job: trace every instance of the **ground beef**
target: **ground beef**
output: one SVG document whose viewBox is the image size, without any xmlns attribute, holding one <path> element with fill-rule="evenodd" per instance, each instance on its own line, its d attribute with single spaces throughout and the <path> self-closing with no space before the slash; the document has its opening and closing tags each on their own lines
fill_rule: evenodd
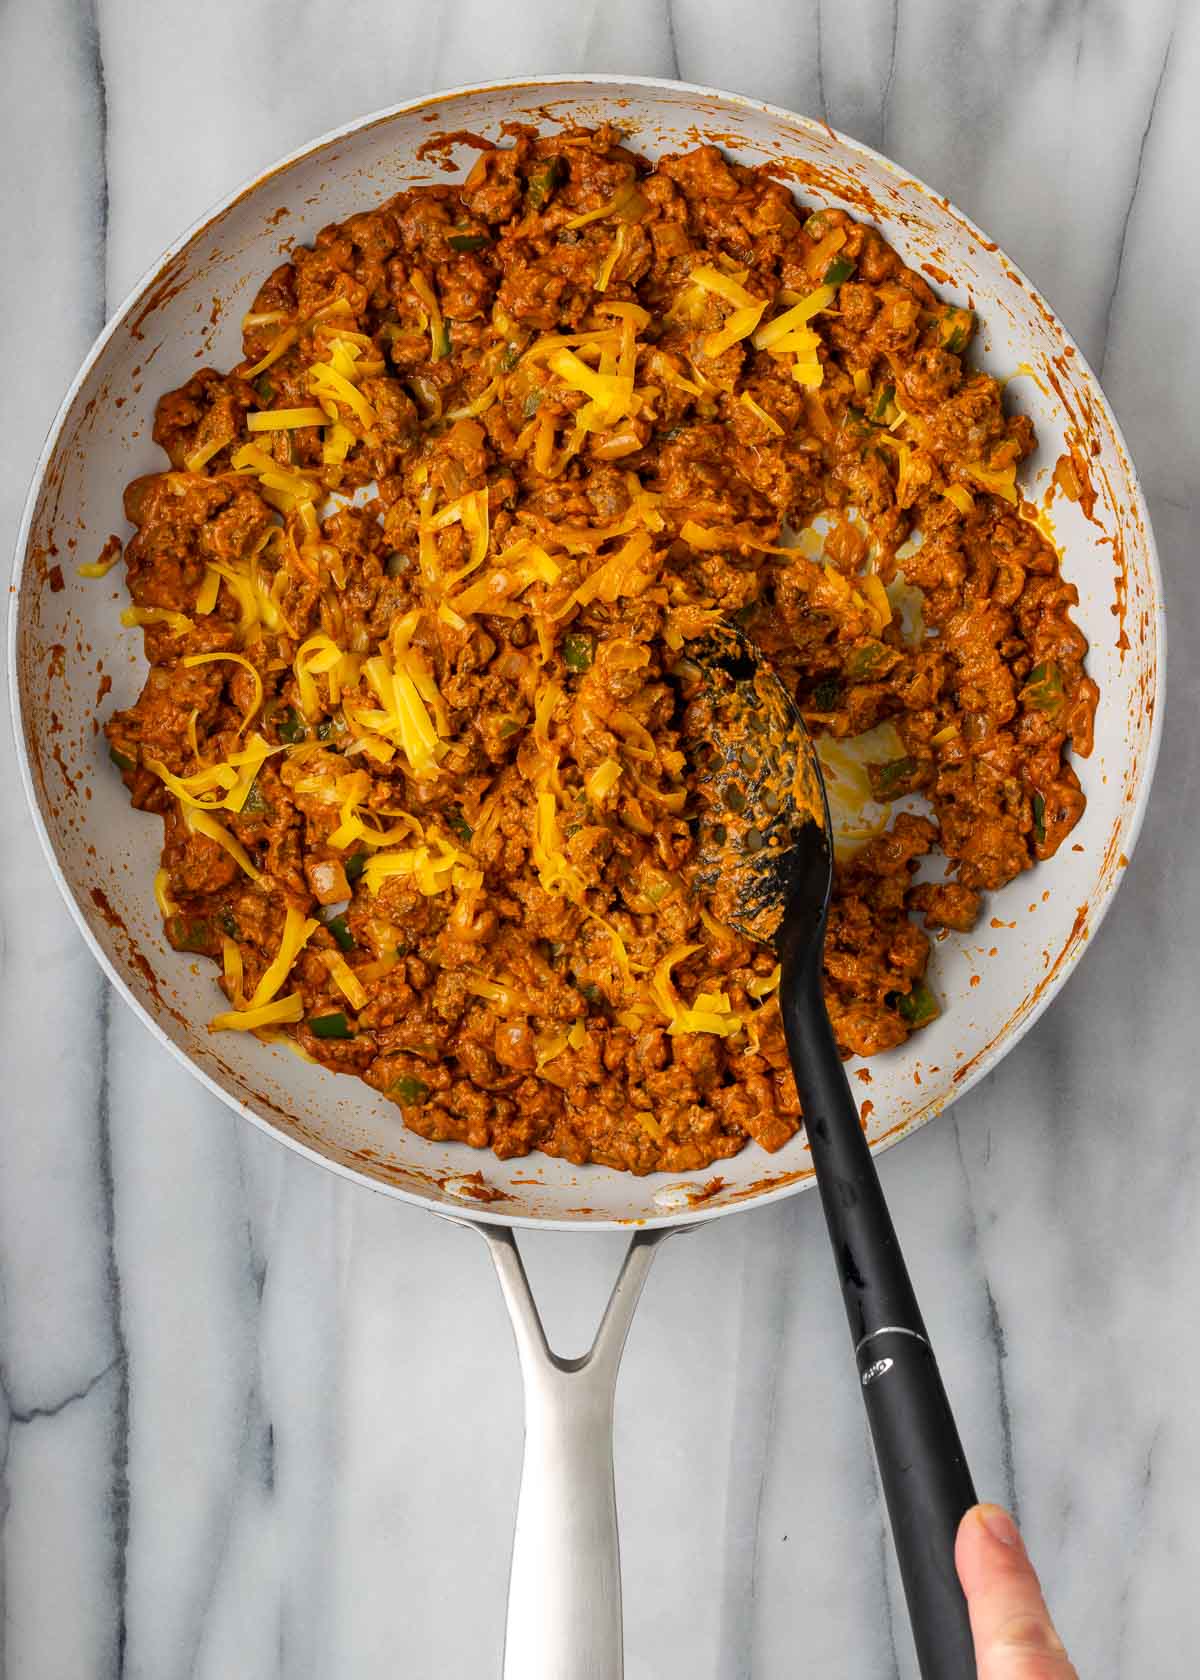
<svg viewBox="0 0 1200 1680">
<path fill-rule="evenodd" d="M 900 747 L 870 770 L 875 801 L 905 803 L 888 826 L 838 865 L 825 954 L 826 1002 L 845 1055 L 888 1051 L 936 1015 L 927 929 L 970 931 L 991 891 L 1057 850 L 1085 805 L 1067 749 L 1088 752 L 1097 695 L 1056 553 L 1021 507 L 1014 477 L 1033 431 L 968 355 L 975 317 L 940 301 L 878 234 L 838 209 L 807 213 L 781 185 L 706 146 L 648 166 L 608 127 L 543 135 L 517 128 L 457 186 L 419 187 L 323 231 L 266 279 L 245 322 L 244 361 L 229 373 L 204 368 L 160 401 L 154 432 L 170 467 L 128 487 L 127 582 L 150 668 L 140 700 L 107 723 L 112 754 L 136 805 L 165 820 L 161 890 L 172 944 L 214 959 L 231 1011 L 393 1098 L 415 1132 L 513 1156 L 535 1150 L 639 1173 L 698 1169 L 755 1143 L 777 1151 L 802 1123 L 775 1002 L 774 953 L 718 922 L 695 877 L 697 766 L 682 748 L 685 643 L 706 614 L 732 614 L 771 656 L 816 733 L 843 742 L 887 724 Z M 792 309 L 791 331 L 760 347 L 753 335 Z M 905 625 L 899 603 L 918 590 L 922 622 Z"/>
</svg>

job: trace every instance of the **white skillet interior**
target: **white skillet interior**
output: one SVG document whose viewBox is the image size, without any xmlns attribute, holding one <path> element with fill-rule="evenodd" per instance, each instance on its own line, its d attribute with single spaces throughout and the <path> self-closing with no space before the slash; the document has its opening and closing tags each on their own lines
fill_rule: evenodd
<svg viewBox="0 0 1200 1680">
<path fill-rule="evenodd" d="M 900 1050 L 872 1060 L 860 1092 L 875 1145 L 894 1143 L 966 1090 L 1013 1043 L 1068 976 L 1114 892 L 1136 837 L 1158 742 L 1156 695 L 1163 651 L 1160 584 L 1146 512 L 1122 438 L 1089 369 L 1039 297 L 997 249 L 947 203 L 880 157 L 808 120 L 734 96 L 638 79 L 563 79 L 462 90 L 380 114 L 316 143 L 245 188 L 178 243 L 117 313 L 68 396 L 47 445 L 22 528 L 12 629 L 13 710 L 28 753 L 28 782 L 49 855 L 79 922 L 115 982 L 149 1025 L 227 1101 L 292 1145 L 381 1189 L 475 1217 L 536 1223 L 681 1222 L 788 1193 L 810 1182 L 803 1138 L 772 1158 L 755 1148 L 692 1178 L 692 1211 L 675 1178 L 641 1178 L 534 1157 L 503 1162 L 460 1146 L 431 1144 L 406 1131 L 397 1109 L 356 1080 L 334 1075 L 245 1035 L 208 1035 L 203 1024 L 221 1004 L 211 965 L 166 947 L 152 895 L 161 825 L 131 810 L 96 723 L 138 694 L 144 675 L 140 632 L 120 628 L 121 568 L 101 582 L 79 579 L 75 564 L 95 558 L 109 533 L 127 536 L 120 499 L 127 479 L 165 464 L 150 435 L 156 398 L 204 365 L 231 366 L 240 356 L 240 318 L 265 274 L 322 227 L 418 182 L 453 180 L 477 155 L 459 146 L 450 172 L 416 150 L 433 135 L 464 129 L 497 139 L 502 121 L 617 123 L 649 157 L 712 140 L 744 163 L 780 165 L 808 202 L 839 203 L 874 222 L 913 267 L 925 267 L 941 296 L 978 308 L 985 324 L 975 353 L 993 373 L 1016 376 L 1010 399 L 1035 419 L 1040 451 L 1023 469 L 1024 493 L 1039 504 L 1070 438 L 1083 445 L 1097 497 L 1091 519 L 1061 495 L 1051 508 L 1065 573 L 1080 589 L 1078 619 L 1092 643 L 1088 667 L 1101 687 L 1094 756 L 1078 766 L 1089 801 L 1085 817 L 1059 856 L 991 897 L 978 930 L 936 943 L 929 976 L 944 1013 Z"/>
</svg>

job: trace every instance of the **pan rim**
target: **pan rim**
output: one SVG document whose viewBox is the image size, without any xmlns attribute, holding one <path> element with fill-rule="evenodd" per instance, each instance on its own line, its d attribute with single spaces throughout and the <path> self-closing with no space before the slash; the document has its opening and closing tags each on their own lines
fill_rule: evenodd
<svg viewBox="0 0 1200 1680">
<path fill-rule="evenodd" d="M 811 1174 L 734 1201 L 641 1218 L 542 1217 L 438 1202 L 429 1195 L 370 1176 L 280 1129 L 223 1086 L 166 1033 L 101 946 L 58 859 L 31 772 L 17 661 L 21 592 L 34 516 L 43 484 L 75 400 L 112 337 L 156 284 L 167 265 L 222 215 L 277 174 L 333 142 L 431 106 L 499 90 L 514 92 L 580 85 L 600 89 L 619 86 L 678 92 L 764 115 L 833 137 L 844 148 L 902 178 L 906 185 L 944 207 L 970 235 L 989 245 L 995 243 L 949 199 L 872 147 L 816 119 L 746 95 L 679 80 L 614 73 L 558 72 L 549 75 L 493 79 L 436 91 L 365 114 L 313 138 L 247 178 L 189 225 L 139 277 L 98 334 L 58 407 L 38 456 L 18 527 L 9 597 L 7 649 L 10 714 L 22 787 L 51 874 L 86 945 L 126 1005 L 175 1059 L 228 1107 L 278 1143 L 349 1181 L 454 1221 L 543 1230 L 623 1231 L 686 1227 L 773 1204 L 813 1186 Z M 1162 740 L 1167 642 L 1163 577 L 1145 493 L 1125 436 L 1095 372 L 1070 333 L 1023 271 L 997 246 L 997 254 L 1054 323 L 1098 397 L 1115 440 L 1127 460 L 1153 591 L 1150 616 L 1153 645 L 1152 717 L 1123 848 L 1131 860 L 1141 834 Z M 1022 1018 L 1005 1026 L 977 1057 L 943 1104 L 918 1115 L 871 1145 L 876 1157 L 938 1117 L 989 1073 L 1036 1023 L 1072 975 L 1107 914 L 1127 871 L 1112 874 L 1089 911 L 1089 940 L 1076 943 Z"/>
</svg>

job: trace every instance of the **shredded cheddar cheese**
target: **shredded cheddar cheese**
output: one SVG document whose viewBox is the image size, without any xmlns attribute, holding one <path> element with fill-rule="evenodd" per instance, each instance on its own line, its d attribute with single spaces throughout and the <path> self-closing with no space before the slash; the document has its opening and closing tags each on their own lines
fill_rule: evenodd
<svg viewBox="0 0 1200 1680">
<path fill-rule="evenodd" d="M 244 979 L 244 965 L 240 947 L 234 939 L 224 934 L 221 941 L 223 974 L 229 995 L 234 1003 L 235 1009 L 242 1010 L 245 1006 L 243 985 Z"/>
<path fill-rule="evenodd" d="M 192 620 L 182 613 L 169 609 L 153 607 L 145 608 L 135 606 L 123 609 L 120 615 L 120 622 L 127 627 L 139 627 L 156 624 L 165 624 L 177 635 L 185 634 L 193 628 Z"/>
<path fill-rule="evenodd" d="M 164 868 L 160 868 L 155 874 L 153 886 L 155 900 L 160 913 L 165 919 L 175 914 L 177 910 L 177 906 L 169 896 L 169 872 Z"/>
<path fill-rule="evenodd" d="M 369 996 L 353 971 L 339 952 L 323 950 L 320 955 L 332 978 L 354 1009 L 361 1010 L 366 1007 Z"/>
<path fill-rule="evenodd" d="M 282 747 L 274 748 L 256 731 L 249 739 L 246 747 L 220 762 L 184 776 L 177 776 L 157 759 L 146 757 L 145 764 L 184 806 L 194 811 L 228 810 L 236 814 L 242 810 L 251 787 L 263 762 L 273 754 L 283 751 Z"/>
<path fill-rule="evenodd" d="M 764 425 L 773 435 L 784 436 L 784 429 L 775 418 L 771 415 L 756 402 L 749 392 L 743 391 L 739 399 L 740 403 Z"/>
<path fill-rule="evenodd" d="M 210 615 L 217 603 L 221 579 L 220 575 L 212 566 L 208 566 L 197 594 L 195 610 L 198 615 L 205 616 Z"/>
<path fill-rule="evenodd" d="M 209 462 L 233 441 L 232 436 L 224 435 L 211 439 L 206 443 L 197 447 L 185 460 L 185 468 L 190 473 L 200 473 Z"/>
<path fill-rule="evenodd" d="M 302 949 L 320 924 L 316 919 L 305 917 L 289 904 L 285 914 L 285 920 L 277 953 L 259 981 L 249 1001 L 248 1008 L 254 1010 L 271 1001 L 287 979 Z"/>
<path fill-rule="evenodd" d="M 1015 481 L 1016 468 L 1015 463 L 999 470 L 989 468 L 981 463 L 967 463 L 963 468 L 972 478 L 984 488 L 1013 505 L 1018 505 L 1019 497 Z"/>
<path fill-rule="evenodd" d="M 323 409 L 316 407 L 294 407 L 264 411 L 250 411 L 245 418 L 246 427 L 252 432 L 267 432 L 275 430 L 294 429 L 311 426 L 325 426 L 329 418 Z"/>
<path fill-rule="evenodd" d="M 535 800 L 532 854 L 542 887 L 549 893 L 563 893 L 577 902 L 582 898 L 584 883 L 579 871 L 571 864 L 564 853 L 558 823 L 558 809 L 556 797 L 552 791 L 539 791 Z"/>
<path fill-rule="evenodd" d="M 273 1025 L 294 1024 L 303 1019 L 304 1012 L 302 994 L 294 993 L 284 998 L 243 1011 L 235 1010 L 218 1014 L 208 1024 L 208 1031 L 255 1031 Z"/>
<path fill-rule="evenodd" d="M 974 512 L 975 506 L 974 498 L 971 493 L 966 487 L 959 484 L 950 484 L 941 491 L 942 496 L 949 501 L 964 515 L 969 515 Z"/>
<path fill-rule="evenodd" d="M 703 347 L 705 356 L 710 360 L 715 360 L 736 343 L 751 336 L 759 324 L 766 306 L 765 300 L 733 311 L 720 329 L 706 336 Z"/>
<path fill-rule="evenodd" d="M 571 598 L 572 603 L 585 605 L 596 599 L 614 604 L 622 595 L 639 593 L 637 586 L 643 563 L 651 552 L 652 542 L 649 533 L 642 532 L 633 534 L 617 553 L 606 560 L 575 590 Z"/>
<path fill-rule="evenodd" d="M 585 789 L 590 800 L 594 803 L 601 803 L 616 785 L 622 774 L 622 767 L 616 759 L 608 758 L 603 761 L 585 777 Z"/>
<path fill-rule="evenodd" d="M 253 680 L 253 693 L 251 701 L 244 711 L 238 731 L 239 736 L 243 734 L 262 704 L 264 691 L 261 675 L 255 666 L 243 655 L 230 651 L 222 651 L 185 656 L 182 663 L 186 669 L 220 661 L 229 661 L 240 665 L 250 673 Z"/>
<path fill-rule="evenodd" d="M 376 424 L 375 413 L 369 402 L 347 376 L 328 363 L 314 363 L 308 371 L 308 388 L 322 401 L 324 414 L 331 421 L 343 423 L 338 412 L 338 404 L 349 409 L 367 433 L 372 432 Z"/>
<path fill-rule="evenodd" d="M 757 1000 L 762 999 L 777 991 L 781 981 L 782 970 L 780 964 L 776 964 L 770 975 L 762 978 L 755 978 L 747 983 L 746 988 L 748 995 Z"/>
<path fill-rule="evenodd" d="M 329 704 L 336 707 L 342 694 L 339 675 L 346 662 L 346 656 L 340 646 L 327 634 L 319 632 L 307 638 L 297 650 L 293 665 L 302 710 L 307 719 L 312 720 L 321 713 L 322 704 L 315 680 L 315 675 L 323 675 L 327 677 Z"/>
<path fill-rule="evenodd" d="M 206 811 L 180 800 L 181 814 L 186 825 L 192 832 L 200 834 L 222 847 L 256 885 L 262 885 L 263 877 L 241 845 L 218 820 Z"/>
<path fill-rule="evenodd" d="M 383 653 L 368 658 L 363 665 L 363 676 L 381 704 L 378 710 L 366 711 L 346 706 L 346 717 L 356 732 L 366 729 L 385 736 L 402 751 L 414 776 L 435 777 L 448 746 L 443 736 L 448 730 L 444 705 L 428 667 L 420 653 L 410 647 L 397 651 L 391 660 Z"/>
<path fill-rule="evenodd" d="M 628 237 L 626 228 L 621 226 L 615 235 L 594 282 L 594 289 L 602 293 L 606 291 L 610 283 L 616 266 L 625 252 Z"/>
<path fill-rule="evenodd" d="M 122 556 L 121 548 L 118 544 L 108 558 L 93 562 L 80 563 L 75 569 L 78 576 L 90 579 L 100 579 L 106 576 L 119 561 Z"/>
<path fill-rule="evenodd" d="M 859 580 L 860 589 L 875 617 L 877 633 L 881 632 L 892 620 L 892 608 L 885 589 L 879 577 L 873 573 L 868 573 Z"/>
</svg>

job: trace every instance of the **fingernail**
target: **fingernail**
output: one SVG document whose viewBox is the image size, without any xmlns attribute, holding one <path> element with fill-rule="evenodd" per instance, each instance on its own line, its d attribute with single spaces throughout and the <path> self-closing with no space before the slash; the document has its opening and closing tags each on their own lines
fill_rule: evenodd
<svg viewBox="0 0 1200 1680">
<path fill-rule="evenodd" d="M 1009 1547 L 1018 1548 L 1021 1544 L 1019 1533 L 1011 1516 L 999 1506 L 984 1503 L 978 1509 L 979 1519 L 992 1537 Z"/>
</svg>

